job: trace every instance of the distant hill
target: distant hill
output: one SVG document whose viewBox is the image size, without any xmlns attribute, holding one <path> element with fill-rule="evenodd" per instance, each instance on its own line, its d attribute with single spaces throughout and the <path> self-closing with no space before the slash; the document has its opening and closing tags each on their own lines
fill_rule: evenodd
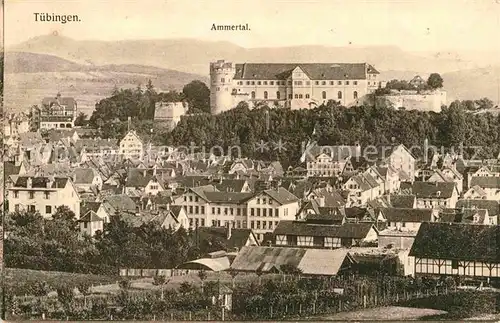
<svg viewBox="0 0 500 323">
<path fill-rule="evenodd" d="M 444 81 L 444 89 L 448 92 L 447 97 L 449 102 L 455 99 L 476 99 L 484 97 L 488 97 L 499 105 L 500 89 L 500 66 L 495 67 L 479 68 L 442 74 Z"/>
<path fill-rule="evenodd" d="M 138 40 L 108 41 L 99 41 L 89 40 L 79 41 L 53 34 L 33 38 L 6 50 L 50 54 L 75 62 L 92 65 L 121 64 L 135 64 L 153 66 L 197 74 L 208 75 L 208 62 L 219 59 L 223 59 L 241 62 L 364 62 L 372 63 L 377 69 L 386 70 L 418 71 L 423 74 L 435 71 L 443 73 L 471 67 L 471 63 L 457 58 L 413 54 L 392 46 L 354 47 L 331 47 L 310 45 L 274 48 L 244 48 L 228 42 L 216 42 L 188 39 Z"/>
</svg>

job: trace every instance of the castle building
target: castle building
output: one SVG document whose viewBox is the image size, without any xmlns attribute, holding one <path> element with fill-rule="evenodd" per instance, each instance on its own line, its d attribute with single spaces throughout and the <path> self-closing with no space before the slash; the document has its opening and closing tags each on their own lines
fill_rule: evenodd
<svg viewBox="0 0 500 323">
<path fill-rule="evenodd" d="M 252 107 L 264 103 L 271 107 L 276 106 L 297 109 L 312 108 L 332 100 L 339 102 L 342 106 L 350 106 L 358 103 L 368 94 L 374 92 L 379 86 L 379 73 L 372 65 L 365 63 L 289 63 L 285 64 L 267 63 L 251 63 L 235 64 L 221 60 L 210 63 L 210 101 L 212 114 L 216 114 L 232 109 L 241 101 L 248 102 Z"/>
<path fill-rule="evenodd" d="M 168 126 L 172 128 L 175 127 L 180 120 L 182 116 L 186 114 L 188 107 L 186 103 L 180 102 L 164 102 L 160 101 L 155 103 L 155 107 L 154 122 L 163 122 L 168 124 Z"/>
<path fill-rule="evenodd" d="M 71 97 L 62 97 L 59 92 L 55 97 L 47 97 L 42 100 L 41 107 L 34 107 L 32 110 L 32 122 L 36 125 L 38 129 L 72 128 L 74 127 L 74 122 L 77 116 L 77 103 L 75 99 Z"/>
</svg>

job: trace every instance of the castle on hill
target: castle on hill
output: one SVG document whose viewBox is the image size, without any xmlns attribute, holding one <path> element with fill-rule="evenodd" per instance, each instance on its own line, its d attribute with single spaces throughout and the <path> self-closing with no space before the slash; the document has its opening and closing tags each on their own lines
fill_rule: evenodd
<svg viewBox="0 0 500 323">
<path fill-rule="evenodd" d="M 337 101 L 344 106 L 349 106 L 357 104 L 368 94 L 373 93 L 381 84 L 379 80 L 379 73 L 371 64 L 364 63 L 251 63 L 235 64 L 221 60 L 210 63 L 210 102 L 212 114 L 217 114 L 232 109 L 240 102 L 247 102 L 252 107 L 260 104 L 297 109 L 313 108 L 331 100 Z"/>
</svg>

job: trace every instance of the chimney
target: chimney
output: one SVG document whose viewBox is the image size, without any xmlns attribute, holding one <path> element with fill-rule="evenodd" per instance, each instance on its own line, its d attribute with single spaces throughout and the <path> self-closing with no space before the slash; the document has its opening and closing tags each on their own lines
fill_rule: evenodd
<svg viewBox="0 0 500 323">
<path fill-rule="evenodd" d="M 232 223 L 230 222 L 228 222 L 227 235 L 227 239 L 228 241 L 231 237 L 232 233 Z"/>
<path fill-rule="evenodd" d="M 147 175 L 147 169 L 144 169 L 143 172 L 143 176 L 146 177 Z"/>
<path fill-rule="evenodd" d="M 46 183 L 46 188 L 50 188 L 52 187 L 53 179 L 50 177 L 48 177 L 48 179 Z"/>
<path fill-rule="evenodd" d="M 320 207 L 324 207 L 325 205 L 325 200 L 324 196 L 322 196 L 316 199 L 317 200 Z"/>
<path fill-rule="evenodd" d="M 29 177 L 27 179 L 27 188 L 32 188 L 32 179 L 33 178 Z"/>
</svg>

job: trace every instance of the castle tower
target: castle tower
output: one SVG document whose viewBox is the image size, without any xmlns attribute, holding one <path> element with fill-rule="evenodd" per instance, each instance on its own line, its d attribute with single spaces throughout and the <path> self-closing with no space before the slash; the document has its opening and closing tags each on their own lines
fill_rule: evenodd
<svg viewBox="0 0 500 323">
<path fill-rule="evenodd" d="M 212 114 L 217 114 L 234 108 L 234 102 L 232 94 L 232 90 L 233 78 L 236 72 L 233 63 L 222 60 L 217 60 L 219 61 L 210 63 L 210 105 Z"/>
</svg>

